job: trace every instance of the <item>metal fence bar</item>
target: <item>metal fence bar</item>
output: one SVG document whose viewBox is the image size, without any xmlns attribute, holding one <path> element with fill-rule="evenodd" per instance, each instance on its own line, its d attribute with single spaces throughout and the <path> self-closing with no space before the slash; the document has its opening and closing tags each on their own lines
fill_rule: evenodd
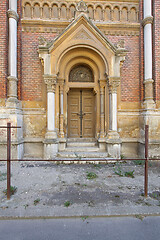
<svg viewBox="0 0 160 240">
<path fill-rule="evenodd" d="M 149 196 L 148 195 L 148 134 L 149 126 L 147 125 L 145 125 L 145 176 L 144 187 L 145 197 Z"/>
<path fill-rule="evenodd" d="M 10 198 L 10 194 L 11 178 L 11 160 L 10 162 L 11 158 L 11 123 L 7 123 L 7 197 L 8 201 Z"/>
</svg>

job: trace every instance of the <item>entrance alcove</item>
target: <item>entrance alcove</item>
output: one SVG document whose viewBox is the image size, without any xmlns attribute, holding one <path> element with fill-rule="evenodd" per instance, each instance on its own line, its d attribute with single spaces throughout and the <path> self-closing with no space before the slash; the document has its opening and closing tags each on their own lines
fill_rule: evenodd
<svg viewBox="0 0 160 240">
<path fill-rule="evenodd" d="M 50 43 L 43 41 L 43 45 L 39 46 L 39 56 L 44 62 L 44 80 L 47 85 L 48 92 L 47 95 L 47 113 L 48 125 L 44 142 L 46 157 L 51 155 L 47 154 L 51 151 L 53 156 L 53 144 L 55 155 L 60 150 L 65 149 L 67 138 L 72 137 L 70 120 L 72 113 L 70 113 L 73 96 L 79 101 L 76 114 L 81 114 L 82 118 L 83 102 L 81 107 L 80 102 L 85 100 L 85 96 L 89 95 L 94 107 L 92 117 L 94 120 L 94 128 L 91 135 L 97 139 L 100 149 L 110 152 L 114 149 L 114 145 L 120 149 L 119 136 L 117 132 L 117 88 L 120 82 L 120 66 L 125 57 L 126 49 L 114 46 L 93 24 L 84 14 L 81 14 L 72 22 L 60 36 Z M 78 131 L 77 137 L 83 138 L 86 133 L 83 134 L 83 130 L 84 126 L 80 127 L 77 127 Z M 120 150 L 116 151 L 118 157 L 120 154 Z M 112 142 L 112 136 L 114 140 Z M 78 125 L 83 124 L 82 122 Z"/>
</svg>

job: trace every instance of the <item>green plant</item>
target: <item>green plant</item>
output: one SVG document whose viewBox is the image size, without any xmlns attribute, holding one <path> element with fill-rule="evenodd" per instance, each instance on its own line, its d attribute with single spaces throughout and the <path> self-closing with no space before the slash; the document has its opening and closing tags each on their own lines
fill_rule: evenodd
<svg viewBox="0 0 160 240">
<path fill-rule="evenodd" d="M 66 201 L 64 204 L 65 207 L 69 207 L 71 204 L 71 202 L 70 201 Z"/>
<path fill-rule="evenodd" d="M 3 181 L 7 179 L 7 173 L 4 173 L 0 172 L 0 181 Z"/>
<path fill-rule="evenodd" d="M 17 187 L 15 186 L 10 186 L 10 195 L 14 195 L 17 191 Z M 3 192 L 6 196 L 7 194 L 7 190 L 6 188 Z"/>
<path fill-rule="evenodd" d="M 30 205 L 26 204 L 24 205 L 23 205 L 25 209 Z"/>
<path fill-rule="evenodd" d="M 144 216 L 138 214 L 134 216 L 136 217 L 136 218 L 141 220 L 142 221 L 144 217 Z"/>
<path fill-rule="evenodd" d="M 38 198 L 34 200 L 34 204 L 35 206 L 40 202 L 40 198 Z"/>
<path fill-rule="evenodd" d="M 125 157 L 122 153 L 120 156 L 121 159 L 124 159 Z"/>
<path fill-rule="evenodd" d="M 128 177 L 134 178 L 134 169 L 133 171 L 129 171 L 124 173 L 125 176 Z"/>
<path fill-rule="evenodd" d="M 87 176 L 86 174 L 87 179 L 94 179 L 98 177 L 96 173 L 92 172 L 87 172 Z"/>
<path fill-rule="evenodd" d="M 143 160 L 135 160 L 134 163 L 136 165 L 144 165 L 145 161 Z"/>
<path fill-rule="evenodd" d="M 122 177 L 124 176 L 123 169 L 122 171 L 121 166 L 118 166 L 114 168 L 114 170 L 115 174 L 116 174 Z"/>
</svg>

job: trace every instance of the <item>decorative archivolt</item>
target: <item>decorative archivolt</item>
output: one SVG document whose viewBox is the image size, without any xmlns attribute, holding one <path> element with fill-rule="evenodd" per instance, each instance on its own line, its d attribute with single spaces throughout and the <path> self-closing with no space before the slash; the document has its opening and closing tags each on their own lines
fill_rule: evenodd
<svg viewBox="0 0 160 240">
<path fill-rule="evenodd" d="M 22 1 L 23 18 L 32 19 L 55 19 L 70 20 L 74 18 L 76 9 L 77 2 L 63 2 L 57 1 L 59 2 L 49 1 L 42 1 L 38 0 L 36 1 L 27 0 Z M 88 6 L 89 18 L 90 18 L 95 21 L 113 21 L 118 22 L 116 21 L 124 22 L 128 21 L 129 22 L 138 22 L 138 13 L 139 15 L 138 5 L 120 3 L 116 4 L 101 3 L 95 2 L 97 3 L 86 2 L 87 8 Z"/>
</svg>

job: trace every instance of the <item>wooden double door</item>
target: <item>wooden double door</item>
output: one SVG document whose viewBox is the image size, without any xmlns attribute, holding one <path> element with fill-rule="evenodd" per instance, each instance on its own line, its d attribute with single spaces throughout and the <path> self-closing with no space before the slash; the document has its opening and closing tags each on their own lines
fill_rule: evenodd
<svg viewBox="0 0 160 240">
<path fill-rule="evenodd" d="M 93 89 L 71 89 L 68 94 L 68 137 L 75 138 L 91 138 L 95 137 L 95 97 L 93 91 Z"/>
</svg>

